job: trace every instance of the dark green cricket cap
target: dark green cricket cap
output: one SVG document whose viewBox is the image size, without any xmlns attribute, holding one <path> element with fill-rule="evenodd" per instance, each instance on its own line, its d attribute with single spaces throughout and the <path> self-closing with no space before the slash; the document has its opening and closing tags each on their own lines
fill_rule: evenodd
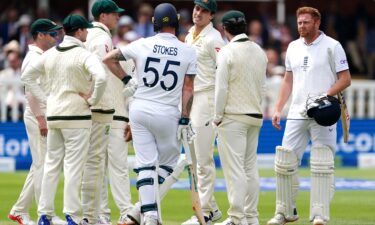
<svg viewBox="0 0 375 225">
<path fill-rule="evenodd" d="M 240 11 L 235 10 L 231 10 L 227 12 L 222 16 L 222 17 L 221 21 L 224 25 L 229 23 L 230 24 L 236 24 L 240 22 L 245 22 L 246 24 L 245 14 Z"/>
<path fill-rule="evenodd" d="M 85 18 L 80 15 L 76 14 L 72 14 L 68 16 L 63 20 L 63 26 L 66 32 L 69 32 L 78 29 L 88 28 L 92 28 L 93 26 L 92 24 L 88 22 Z"/>
<path fill-rule="evenodd" d="M 195 4 L 200 6 L 205 9 L 213 13 L 216 13 L 217 9 L 217 5 L 216 0 L 194 0 L 194 2 Z"/>
<path fill-rule="evenodd" d="M 118 6 L 114 1 L 110 0 L 96 0 L 91 9 L 91 12 L 94 17 L 98 17 L 101 13 L 121 13 L 125 11 L 125 10 L 119 7 Z"/>
<path fill-rule="evenodd" d="M 31 25 L 30 30 L 31 34 L 34 35 L 38 33 L 39 32 L 44 32 L 55 31 L 63 28 L 62 27 L 62 26 L 57 24 L 54 22 L 48 19 L 42 18 L 43 19 L 38 19 L 34 21 Z"/>
</svg>

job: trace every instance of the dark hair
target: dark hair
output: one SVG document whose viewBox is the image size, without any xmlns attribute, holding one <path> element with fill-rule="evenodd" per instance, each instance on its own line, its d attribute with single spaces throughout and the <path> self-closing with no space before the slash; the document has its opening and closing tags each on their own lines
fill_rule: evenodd
<svg viewBox="0 0 375 225">
<path fill-rule="evenodd" d="M 233 18 L 223 23 L 224 29 L 232 35 L 236 35 L 244 33 L 248 32 L 247 31 L 247 25 L 245 19 L 246 18 Z"/>
<path fill-rule="evenodd" d="M 74 36 L 75 34 L 78 30 L 79 29 L 81 29 L 79 28 L 77 29 L 69 30 L 65 30 L 65 34 L 69 36 Z"/>
</svg>

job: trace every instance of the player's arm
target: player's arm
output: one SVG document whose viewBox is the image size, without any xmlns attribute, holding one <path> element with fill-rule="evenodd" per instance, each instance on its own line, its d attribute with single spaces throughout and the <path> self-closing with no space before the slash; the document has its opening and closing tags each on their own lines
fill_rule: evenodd
<svg viewBox="0 0 375 225">
<path fill-rule="evenodd" d="M 91 54 L 90 55 L 85 61 L 85 64 L 86 68 L 89 72 L 95 79 L 94 80 L 94 88 L 92 94 L 86 99 L 89 105 L 95 105 L 99 102 L 105 91 L 106 86 L 108 77 L 100 61 L 95 55 Z"/>
<path fill-rule="evenodd" d="M 194 81 L 195 75 L 185 75 L 184 82 L 182 90 L 182 105 L 181 118 L 188 118 L 190 117 L 190 113 L 193 101 L 194 83 Z"/>
<path fill-rule="evenodd" d="M 226 56 L 224 52 L 221 52 L 218 54 L 217 63 L 216 77 L 215 84 L 215 110 L 213 123 L 217 124 L 218 126 L 221 122 L 224 115 L 224 110 L 227 100 L 227 96 L 229 77 L 229 64 Z"/>
<path fill-rule="evenodd" d="M 46 104 L 47 97 L 46 95 L 37 82 L 37 80 L 40 76 L 44 76 L 45 75 L 43 59 L 41 57 L 41 59 L 32 64 L 31 64 L 22 72 L 21 79 L 22 82 L 30 92 L 39 102 Z"/>
<path fill-rule="evenodd" d="M 338 79 L 332 87 L 327 91 L 327 95 L 332 96 L 334 96 L 341 92 L 345 89 L 351 85 L 351 75 L 349 71 L 350 70 L 346 70 L 338 73 L 337 74 Z"/>
<path fill-rule="evenodd" d="M 121 61 L 125 61 L 125 58 L 120 49 L 115 49 L 106 54 L 106 55 L 103 59 L 103 63 L 107 66 L 112 73 L 120 79 L 122 80 L 125 85 L 130 81 L 131 77 L 132 76 L 127 75 L 126 73 L 121 66 L 119 62 Z"/>
<path fill-rule="evenodd" d="M 277 129 L 281 129 L 280 124 L 280 118 L 281 112 L 291 94 L 293 86 L 293 73 L 290 71 L 286 71 L 280 87 L 279 97 L 276 104 L 274 114 L 272 120 L 272 125 Z"/>
</svg>

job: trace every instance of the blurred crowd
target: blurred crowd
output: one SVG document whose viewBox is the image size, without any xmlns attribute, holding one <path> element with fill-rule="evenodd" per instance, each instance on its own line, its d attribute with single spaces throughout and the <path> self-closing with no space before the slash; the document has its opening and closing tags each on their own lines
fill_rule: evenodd
<svg viewBox="0 0 375 225">
<path fill-rule="evenodd" d="M 20 82 L 20 70 L 22 61 L 28 50 L 28 46 L 33 40 L 29 32 L 30 24 L 37 18 L 41 17 L 38 12 L 29 11 L 25 13 L 16 7 L 10 7 L 3 10 L 0 20 L 0 113 L 6 111 L 6 120 L 15 121 L 22 118 L 24 98 L 22 85 L 14 85 Z M 344 11 L 337 11 L 338 1 L 332 1 L 328 11 L 323 11 L 321 29 L 328 35 L 340 41 L 346 51 L 349 62 L 351 72 L 355 78 L 375 79 L 375 29 L 374 25 L 375 19 L 375 1 L 370 9 L 360 4 L 355 7 L 348 5 Z M 284 63 L 285 53 L 289 43 L 297 38 L 295 14 L 287 15 L 286 22 L 282 24 L 277 22 L 275 15 L 270 15 L 260 7 L 257 16 L 247 15 L 248 21 L 248 34 L 250 38 L 264 48 L 269 61 L 267 71 L 267 75 L 270 84 L 278 84 L 285 72 Z M 135 15 L 122 15 L 119 20 L 118 28 L 113 34 L 113 41 L 116 46 L 124 45 L 140 38 L 154 35 L 152 20 L 153 8 L 150 3 L 140 3 Z M 191 16 L 191 9 L 183 8 L 179 10 L 180 16 L 180 28 L 179 37 L 182 42 L 192 25 Z M 217 30 L 222 31 L 220 20 L 224 11 L 218 11 L 213 22 Z M 73 12 L 86 16 L 82 9 L 78 9 Z M 343 1 L 344 5 L 351 1 Z M 66 15 L 60 15 L 61 19 Z"/>
</svg>

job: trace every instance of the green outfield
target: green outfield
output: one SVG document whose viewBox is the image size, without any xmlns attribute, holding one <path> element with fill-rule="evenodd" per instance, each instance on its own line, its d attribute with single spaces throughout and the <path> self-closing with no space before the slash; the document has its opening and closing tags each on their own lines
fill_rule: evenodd
<svg viewBox="0 0 375 225">
<path fill-rule="evenodd" d="M 337 191 L 332 202 L 331 209 L 331 220 L 330 225 L 375 225 L 375 191 Z M 18 196 L 26 176 L 27 172 L 19 172 L 15 173 L 0 173 L 0 225 L 9 225 L 14 224 L 7 219 L 7 215 Z M 163 219 L 165 225 L 179 225 L 192 214 L 190 203 L 190 194 L 188 190 L 171 190 L 162 204 Z M 268 191 L 260 193 L 259 210 L 261 224 L 266 224 L 266 221 L 273 215 L 275 199 L 275 192 Z M 308 221 L 309 191 L 301 191 L 299 195 L 297 204 L 300 220 L 294 224 L 306 225 L 310 224 Z M 336 177 L 359 178 L 375 180 L 375 170 L 338 169 L 336 172 Z M 228 207 L 225 192 L 216 192 L 215 196 L 224 215 Z M 56 198 L 56 213 L 62 217 L 62 193 L 63 184 L 60 182 Z M 110 197 L 110 206 L 112 210 L 112 220 L 114 224 L 119 216 L 119 213 L 112 199 Z M 261 170 L 259 174 L 263 177 L 269 177 L 273 176 L 273 170 Z M 30 212 L 33 220 L 36 220 L 36 209 L 34 203 Z M 135 187 L 132 187 L 132 195 L 134 201 L 138 198 Z M 300 173 L 302 177 L 307 177 L 309 174 L 308 170 L 302 169 Z M 222 172 L 218 170 L 218 177 L 222 177 Z M 183 176 L 186 176 L 186 171 Z"/>
</svg>

